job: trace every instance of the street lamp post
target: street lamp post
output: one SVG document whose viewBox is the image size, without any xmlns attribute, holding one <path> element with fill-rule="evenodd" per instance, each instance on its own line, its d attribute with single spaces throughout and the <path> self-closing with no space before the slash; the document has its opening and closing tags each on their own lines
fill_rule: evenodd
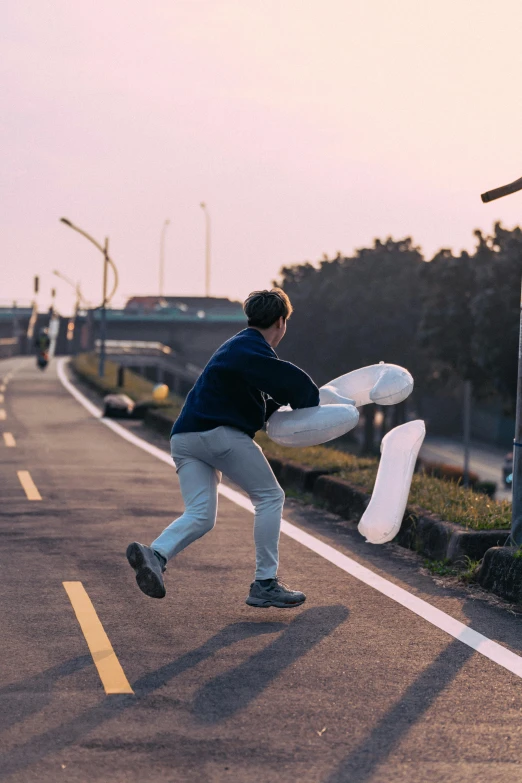
<svg viewBox="0 0 522 783">
<path fill-rule="evenodd" d="M 103 287 L 103 299 L 101 307 L 100 341 L 99 374 L 100 378 L 104 378 L 106 353 L 106 316 L 107 290 L 108 256 L 108 246 L 109 240 L 106 236 L 103 250 L 104 256 Z"/>
<path fill-rule="evenodd" d="M 516 546 L 522 546 L 522 414 L 522 282 L 521 285 L 518 362 L 516 409 L 515 436 L 513 446 L 512 507 L 512 521 L 510 537 L 510 542 Z M 522 189 L 522 178 L 510 184 L 482 194 L 481 199 L 485 203 L 510 194 Z"/>
<path fill-rule="evenodd" d="M 111 300 L 115 293 L 118 286 L 118 276 L 116 266 L 108 254 L 108 247 L 109 241 L 107 237 L 103 247 L 92 237 L 86 232 L 73 224 L 66 217 L 59 220 L 81 234 L 95 245 L 104 255 L 103 284 L 103 300 L 100 306 L 94 309 L 100 309 L 101 313 L 100 336 L 99 377 L 103 379 L 105 370 L 105 361 L 106 321 L 106 306 Z M 107 287 L 108 265 L 110 264 L 113 270 L 115 280 L 111 293 L 107 298 Z"/>
<path fill-rule="evenodd" d="M 210 246 L 210 216 L 205 202 L 201 202 L 200 206 L 204 211 L 206 219 L 206 250 L 205 257 L 206 261 L 205 270 L 205 296 L 210 297 L 210 252 L 211 254 Z"/>
<path fill-rule="evenodd" d="M 166 229 L 170 223 L 170 219 L 165 219 L 162 229 L 160 243 L 160 257 L 159 280 L 159 293 L 162 298 L 164 295 L 164 249 Z"/>
<path fill-rule="evenodd" d="M 68 277 L 57 270 L 53 270 L 53 274 L 74 288 L 76 295 L 74 311 L 74 319 L 72 323 L 72 330 L 69 323 L 67 338 L 71 343 L 71 353 L 75 355 L 77 344 L 77 323 L 80 306 L 82 302 L 87 305 L 87 303 L 81 291 L 80 282 L 75 283 Z"/>
</svg>

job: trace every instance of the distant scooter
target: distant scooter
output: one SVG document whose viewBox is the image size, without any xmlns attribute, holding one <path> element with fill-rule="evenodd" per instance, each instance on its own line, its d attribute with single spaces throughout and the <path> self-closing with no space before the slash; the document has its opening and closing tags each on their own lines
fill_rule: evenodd
<svg viewBox="0 0 522 783">
<path fill-rule="evenodd" d="M 46 368 L 49 362 L 49 351 L 51 344 L 48 332 L 48 328 L 46 327 L 40 329 L 39 333 L 35 340 L 35 346 L 37 353 L 37 367 L 42 370 Z"/>
</svg>

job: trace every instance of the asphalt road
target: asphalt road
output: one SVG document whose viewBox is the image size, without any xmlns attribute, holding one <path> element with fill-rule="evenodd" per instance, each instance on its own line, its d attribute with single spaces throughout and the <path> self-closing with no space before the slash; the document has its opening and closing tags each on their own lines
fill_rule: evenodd
<svg viewBox="0 0 522 783">
<path fill-rule="evenodd" d="M 168 564 L 166 599 L 149 599 L 138 590 L 124 554 L 128 541 L 150 542 L 183 508 L 173 467 L 125 439 L 92 416 L 59 382 L 54 361 L 45 373 L 37 372 L 32 358 L 0 361 L 0 395 L 0 493 L 1 621 L 0 648 L 0 779 L 11 782 L 164 781 L 195 783 L 432 783 L 520 783 L 522 779 L 522 657 L 511 656 L 511 670 L 467 645 L 465 629 L 452 636 L 436 625 L 447 615 L 500 644 L 492 648 L 522 656 L 521 615 L 478 590 L 438 581 L 421 568 L 418 557 L 393 546 L 371 547 L 353 530 L 336 529 L 333 515 L 288 501 L 284 519 L 311 535 L 310 548 L 284 534 L 281 543 L 281 572 L 291 586 L 305 590 L 309 600 L 297 610 L 255 610 L 244 604 L 253 570 L 252 513 L 225 496 L 220 498 L 217 528 Z M 390 597 L 399 585 L 408 597 L 425 600 L 422 617 Z M 371 575 L 358 578 L 343 570 L 343 562 L 365 565 Z M 165 448 L 167 444 L 134 426 L 134 432 Z M 107 693 L 112 688 L 133 692 Z"/>
</svg>

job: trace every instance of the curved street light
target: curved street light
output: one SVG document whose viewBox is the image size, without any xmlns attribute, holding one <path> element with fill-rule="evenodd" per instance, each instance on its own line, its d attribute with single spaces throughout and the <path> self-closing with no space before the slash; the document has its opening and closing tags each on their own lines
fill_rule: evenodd
<svg viewBox="0 0 522 783">
<path fill-rule="evenodd" d="M 206 256 L 205 279 L 205 296 L 208 297 L 210 296 L 210 216 L 205 202 L 201 202 L 200 206 L 204 211 L 206 219 Z"/>
<path fill-rule="evenodd" d="M 80 284 L 73 281 L 61 272 L 57 270 L 53 270 L 53 274 L 74 288 L 77 298 L 77 305 L 84 304 L 85 306 L 89 306 L 89 302 L 86 300 L 81 291 Z"/>
<path fill-rule="evenodd" d="M 104 378 L 105 362 L 106 320 L 106 306 L 112 299 L 118 287 L 118 275 L 116 267 L 114 263 L 108 254 L 108 248 L 109 240 L 106 236 L 105 243 L 103 247 L 91 236 L 82 229 L 73 224 L 69 219 L 61 217 L 60 221 L 74 230 L 81 234 L 99 249 L 103 253 L 104 257 L 103 286 L 103 300 L 101 305 L 93 309 L 100 309 L 101 313 L 100 344 L 99 373 L 100 378 Z M 109 297 L 107 297 L 107 272 L 109 264 L 111 265 L 115 279 L 113 289 Z"/>
<path fill-rule="evenodd" d="M 86 232 L 72 223 L 69 219 L 61 217 L 59 221 L 81 234 L 97 247 L 105 256 L 107 250 L 108 252 L 108 238 L 106 238 L 106 248 L 105 248 Z M 119 279 L 116 266 L 111 258 L 109 257 L 107 251 L 107 262 L 112 266 L 114 277 L 114 284 L 111 293 L 105 297 L 105 304 L 109 304 L 115 294 L 119 284 Z M 93 309 L 101 309 L 104 303 L 103 302 Z"/>
<path fill-rule="evenodd" d="M 90 303 L 86 300 L 81 291 L 80 282 L 75 283 L 68 277 L 59 271 L 57 270 L 53 270 L 53 274 L 73 288 L 74 288 L 76 295 L 74 310 L 74 316 L 69 321 L 67 332 L 67 340 L 71 342 L 71 353 L 75 354 L 75 346 L 73 342 L 77 333 L 77 322 L 79 310 L 82 305 L 86 309 L 90 307 Z"/>
</svg>

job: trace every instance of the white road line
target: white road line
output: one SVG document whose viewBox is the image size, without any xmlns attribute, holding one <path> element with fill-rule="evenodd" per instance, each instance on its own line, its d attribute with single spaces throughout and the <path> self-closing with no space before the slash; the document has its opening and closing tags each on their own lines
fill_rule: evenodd
<svg viewBox="0 0 522 783">
<path fill-rule="evenodd" d="M 436 627 L 450 635 L 517 676 L 522 678 L 522 657 L 496 642 L 491 640 L 420 598 L 384 578 L 332 547 L 283 519 L 281 528 L 282 532 L 341 569 L 419 616 Z M 137 437 L 113 421 L 101 418 L 101 422 L 126 440 L 169 465 L 173 467 L 172 459 L 167 453 Z M 61 359 L 58 365 L 58 375 L 65 388 L 93 415 L 100 419 L 102 412 L 82 395 L 66 378 L 64 370 L 65 359 Z M 248 498 L 232 488 L 221 484 L 218 489 L 221 494 L 249 512 L 253 512 L 253 507 Z"/>
<path fill-rule="evenodd" d="M 4 409 L 0 409 L 0 421 L 5 421 L 6 419 L 6 412 Z"/>
<path fill-rule="evenodd" d="M 4 402 L 4 394 L 0 393 L 0 404 L 3 404 Z"/>
<path fill-rule="evenodd" d="M 4 431 L 3 436 L 6 447 L 16 447 L 16 442 L 14 436 L 11 434 L 13 433 L 5 432 Z"/>
</svg>

